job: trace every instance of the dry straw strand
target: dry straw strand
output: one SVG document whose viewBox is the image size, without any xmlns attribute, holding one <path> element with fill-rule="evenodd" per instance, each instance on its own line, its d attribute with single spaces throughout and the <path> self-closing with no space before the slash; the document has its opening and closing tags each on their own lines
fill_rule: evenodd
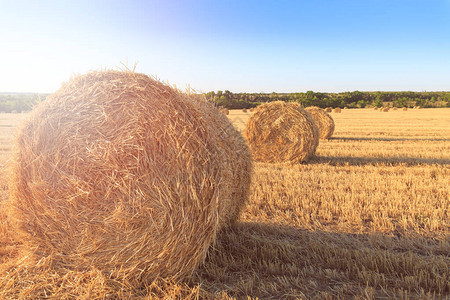
<svg viewBox="0 0 450 300">
<path fill-rule="evenodd" d="M 279 163 L 298 163 L 306 161 L 314 154 L 318 144 L 319 136 L 319 131 L 311 116 L 297 103 L 288 103 L 280 101 L 275 101 L 258 106 L 252 116 L 248 119 L 244 133 L 246 137 L 255 160 L 264 162 Z"/>
<path fill-rule="evenodd" d="M 314 107 L 309 107 L 305 108 L 305 112 L 306 110 L 311 116 L 317 126 L 319 130 L 319 138 L 322 139 L 327 139 L 331 137 L 334 132 L 335 126 L 335 124 L 333 118 L 326 112 L 322 109 L 318 107 L 312 106 Z"/>
<path fill-rule="evenodd" d="M 93 268 L 124 286 L 134 289 L 158 277 L 177 279 L 193 272 L 203 261 L 219 230 L 235 221 L 248 194 L 251 166 L 250 151 L 244 140 L 222 113 L 210 103 L 179 92 L 145 75 L 127 71 L 102 71 L 74 77 L 38 106 L 19 133 L 15 148 L 10 203 L 14 208 L 11 214 L 26 243 L 42 256 L 52 255 L 56 261 L 52 266 L 62 265 L 66 268 L 81 271 Z"/>
</svg>

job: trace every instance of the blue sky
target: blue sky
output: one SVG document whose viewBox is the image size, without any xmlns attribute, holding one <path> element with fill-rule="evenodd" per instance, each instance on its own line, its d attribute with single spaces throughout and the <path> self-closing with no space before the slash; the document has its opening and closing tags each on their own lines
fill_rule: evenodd
<svg viewBox="0 0 450 300">
<path fill-rule="evenodd" d="M 53 92 L 73 74 L 107 68 L 119 68 L 123 62 L 131 67 L 137 62 L 136 70 L 159 78 L 182 89 L 188 85 L 200 91 L 227 90 L 234 92 L 291 92 L 311 90 L 324 92 L 394 90 L 429 91 L 450 90 L 450 0 L 320 0 L 298 1 L 188 1 L 83 1 L 40 1 L 0 0 L 0 92 Z"/>
</svg>

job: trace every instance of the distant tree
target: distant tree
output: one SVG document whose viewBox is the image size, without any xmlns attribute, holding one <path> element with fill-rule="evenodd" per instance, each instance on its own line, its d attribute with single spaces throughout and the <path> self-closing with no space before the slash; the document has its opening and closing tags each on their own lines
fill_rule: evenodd
<svg viewBox="0 0 450 300">
<path fill-rule="evenodd" d="M 312 99 L 314 96 L 314 92 L 312 91 L 307 91 L 306 94 L 306 98 L 308 98 Z"/>
<path fill-rule="evenodd" d="M 381 98 L 381 97 L 382 96 L 378 95 L 373 103 L 373 105 L 379 108 L 380 107 L 383 105 Z"/>
<path fill-rule="evenodd" d="M 365 100 L 359 100 L 358 102 L 357 100 L 356 106 L 360 108 L 364 108 L 366 105 L 367 104 Z"/>
</svg>

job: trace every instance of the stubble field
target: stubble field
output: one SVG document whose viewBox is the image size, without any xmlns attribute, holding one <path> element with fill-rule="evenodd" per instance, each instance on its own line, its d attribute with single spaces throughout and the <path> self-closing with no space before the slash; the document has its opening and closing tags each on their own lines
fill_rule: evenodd
<svg viewBox="0 0 450 300">
<path fill-rule="evenodd" d="M 354 109 L 331 114 L 337 126 L 332 139 L 325 141 L 321 140 L 314 159 L 306 164 L 292 166 L 256 163 L 252 183 L 250 200 L 243 212 L 238 226 L 220 234 L 204 265 L 189 279 L 182 283 L 163 283 L 135 293 L 135 297 L 158 297 L 238 299 L 254 298 L 265 299 L 393 299 L 446 299 L 450 294 L 449 274 L 450 258 L 450 109 L 429 109 L 381 112 L 369 109 Z M 8 196 L 7 178 L 7 163 L 11 149 L 13 133 L 23 114 L 0 114 L 0 262 L 4 263 L 15 255 L 18 246 L 14 241 L 14 233 L 10 232 L 1 205 Z M 228 117 L 242 131 L 251 112 L 231 111 Z"/>
</svg>

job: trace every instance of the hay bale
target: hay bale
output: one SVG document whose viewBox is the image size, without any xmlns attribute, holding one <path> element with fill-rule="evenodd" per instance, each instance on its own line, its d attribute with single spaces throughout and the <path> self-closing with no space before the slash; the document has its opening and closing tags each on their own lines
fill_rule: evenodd
<svg viewBox="0 0 450 300">
<path fill-rule="evenodd" d="M 11 185 L 12 214 L 24 241 L 37 248 L 36 253 L 55 256 L 65 268 L 84 270 L 94 267 L 110 278 L 132 289 L 158 277 L 180 278 L 191 273 L 205 258 L 208 249 L 215 239 L 217 231 L 236 219 L 248 193 L 251 166 L 250 153 L 242 137 L 219 110 L 203 100 L 190 97 L 144 75 L 131 72 L 106 71 L 90 73 L 73 78 L 37 107 L 19 133 L 16 144 Z"/>
<path fill-rule="evenodd" d="M 242 112 L 247 113 L 247 109 L 242 109 Z"/>
<path fill-rule="evenodd" d="M 331 137 L 334 131 L 335 127 L 334 121 L 332 117 L 326 112 L 322 109 L 318 107 L 312 106 L 314 107 L 309 107 L 305 108 L 305 112 L 306 111 L 310 114 L 313 119 L 319 130 L 319 138 L 322 139 L 327 139 Z"/>
<path fill-rule="evenodd" d="M 393 107 L 392 110 L 398 110 L 398 108 L 397 107 Z"/>
<path fill-rule="evenodd" d="M 344 109 L 348 109 L 348 107 L 344 107 Z"/>
<path fill-rule="evenodd" d="M 378 110 L 378 107 L 374 107 L 374 110 Z"/>
<path fill-rule="evenodd" d="M 338 107 L 336 107 L 333 112 L 336 113 L 341 113 L 341 109 Z"/>
<path fill-rule="evenodd" d="M 333 110 L 333 108 L 331 107 L 327 107 L 325 110 L 325 112 L 332 112 Z"/>
<path fill-rule="evenodd" d="M 311 116 L 297 103 L 288 103 L 281 101 L 274 101 L 259 106 L 247 121 L 246 128 L 244 132 L 255 160 L 264 162 L 279 163 L 283 162 L 292 163 L 298 163 L 306 161 L 314 154 L 318 144 L 319 138 L 319 131 Z"/>
<path fill-rule="evenodd" d="M 222 113 L 225 115 L 229 115 L 229 110 L 226 108 L 221 108 L 220 111 Z"/>
<path fill-rule="evenodd" d="M 381 110 L 384 112 L 389 112 L 390 108 L 388 107 L 386 107 Z"/>
<path fill-rule="evenodd" d="M 403 107 L 402 109 L 403 111 L 407 111 L 409 109 L 407 107 Z"/>
</svg>

